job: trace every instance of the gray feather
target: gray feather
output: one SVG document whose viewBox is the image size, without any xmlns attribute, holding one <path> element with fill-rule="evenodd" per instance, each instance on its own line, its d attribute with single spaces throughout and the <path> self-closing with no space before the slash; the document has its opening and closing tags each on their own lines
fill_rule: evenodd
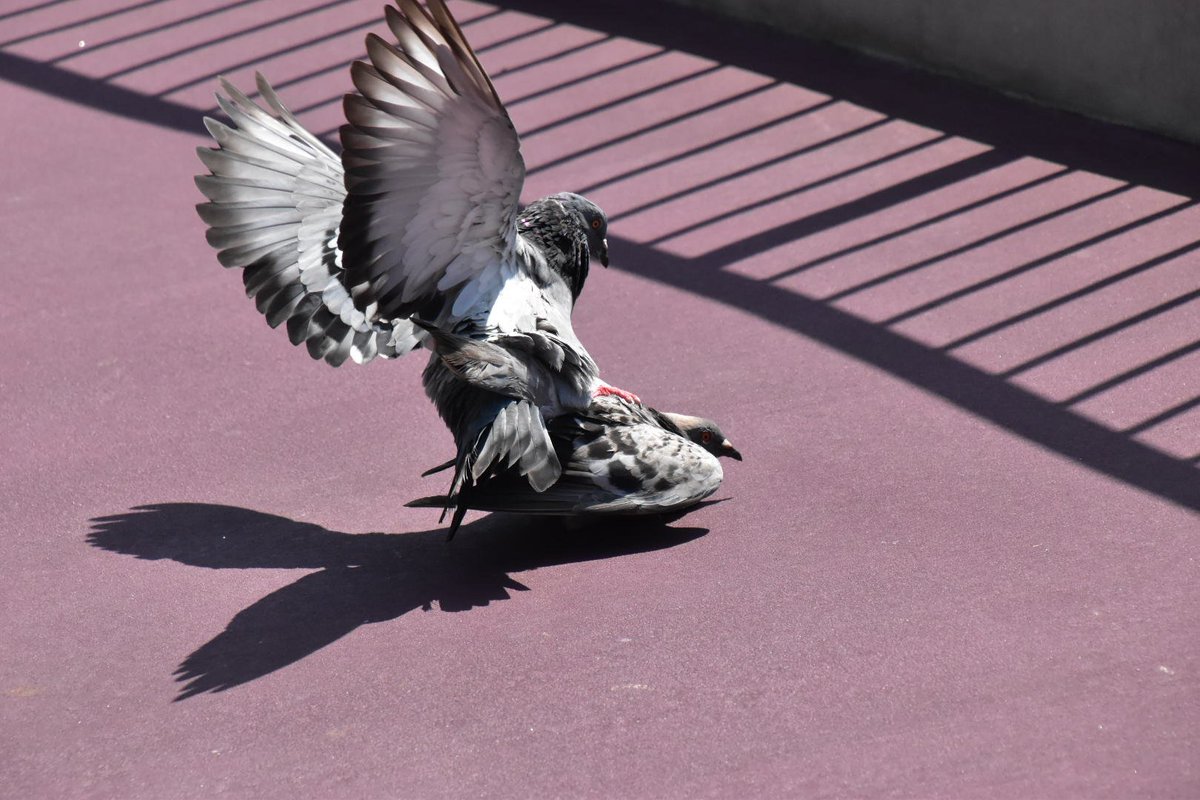
<svg viewBox="0 0 1200 800">
<path fill-rule="evenodd" d="M 271 112 L 260 107 L 226 81 L 221 82 L 226 95 L 217 97 L 233 126 L 210 119 L 205 123 L 219 147 L 197 151 L 211 174 L 198 176 L 195 183 L 210 201 L 197 206 L 198 213 L 209 227 L 206 237 L 225 267 L 243 269 L 245 289 L 272 328 L 286 322 L 291 343 L 306 344 L 310 355 L 336 366 L 352 357 L 364 363 L 378 356 L 393 357 L 401 353 L 398 344 L 416 345 L 417 339 L 396 333 L 395 324 L 369 318 L 357 309 L 341 280 L 340 254 L 334 243 L 345 197 L 342 167 L 337 157 L 294 119 L 260 75 L 257 87 Z"/>
</svg>

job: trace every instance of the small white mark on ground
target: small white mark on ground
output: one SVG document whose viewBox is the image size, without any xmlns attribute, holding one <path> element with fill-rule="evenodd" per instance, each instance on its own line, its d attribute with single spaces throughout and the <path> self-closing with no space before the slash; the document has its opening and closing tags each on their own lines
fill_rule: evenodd
<svg viewBox="0 0 1200 800">
<path fill-rule="evenodd" d="M 623 684 L 615 685 L 610 688 L 610 691 L 633 690 L 647 690 L 651 688 L 645 684 L 631 683 L 629 684 Z"/>
<path fill-rule="evenodd" d="M 1165 665 L 1159 665 L 1157 668 L 1159 672 L 1168 675 L 1174 675 L 1176 671 Z"/>
</svg>

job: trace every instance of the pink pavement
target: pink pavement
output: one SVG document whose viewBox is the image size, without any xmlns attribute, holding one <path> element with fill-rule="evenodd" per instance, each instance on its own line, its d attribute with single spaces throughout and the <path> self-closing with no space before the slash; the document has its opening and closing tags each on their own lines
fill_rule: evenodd
<svg viewBox="0 0 1200 800">
<path fill-rule="evenodd" d="M 666 4 L 453 3 L 524 137 L 528 199 L 564 189 L 582 192 L 609 212 L 612 270 L 594 269 L 576 312 L 577 328 L 609 380 L 661 408 L 714 417 L 742 452 L 713 503 L 670 523 L 572 522 L 474 514 L 449 545 L 434 512 L 402 503 L 444 489 L 444 476 L 418 477 L 452 452 L 449 437 L 420 391 L 421 356 L 334 371 L 270 331 L 205 243 L 192 182 L 217 73 L 247 88 L 260 68 L 315 132 L 332 133 L 365 31 L 383 31 L 379 4 L 342 0 L 100 0 L 89 4 L 27 0 L 0 12 L 1 235 L 0 386 L 5 461 L 0 469 L 0 597 L 0 796 L 17 798 L 650 797 L 1188 797 L 1200 794 L 1200 594 L 1200 281 L 1200 151 Z"/>
</svg>

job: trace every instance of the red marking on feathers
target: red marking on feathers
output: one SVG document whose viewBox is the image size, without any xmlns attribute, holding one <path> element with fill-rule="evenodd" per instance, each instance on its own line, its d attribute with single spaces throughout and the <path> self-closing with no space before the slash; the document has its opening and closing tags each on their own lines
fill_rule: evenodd
<svg viewBox="0 0 1200 800">
<path fill-rule="evenodd" d="M 594 392 L 594 397 L 609 395 L 617 396 L 632 404 L 641 405 L 641 400 L 637 395 L 619 388 L 603 383 L 601 383 Z"/>
</svg>

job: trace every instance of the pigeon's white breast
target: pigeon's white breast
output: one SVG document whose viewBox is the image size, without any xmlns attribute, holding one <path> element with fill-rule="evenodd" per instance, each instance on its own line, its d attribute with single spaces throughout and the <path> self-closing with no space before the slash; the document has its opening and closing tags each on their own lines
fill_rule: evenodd
<svg viewBox="0 0 1200 800">
<path fill-rule="evenodd" d="M 543 316 L 548 304 L 542 288 L 525 271 L 518 271 L 498 286 L 486 319 L 487 326 L 505 332 L 535 329 L 537 317 Z"/>
<path fill-rule="evenodd" d="M 581 355 L 588 356 L 587 352 L 575 335 L 571 322 L 573 303 L 569 290 L 560 280 L 541 286 L 534 277 L 523 271 L 518 271 L 499 286 L 486 319 L 486 325 L 504 332 L 537 330 L 539 320 L 549 323 L 557 333 L 556 335 Z"/>
</svg>

